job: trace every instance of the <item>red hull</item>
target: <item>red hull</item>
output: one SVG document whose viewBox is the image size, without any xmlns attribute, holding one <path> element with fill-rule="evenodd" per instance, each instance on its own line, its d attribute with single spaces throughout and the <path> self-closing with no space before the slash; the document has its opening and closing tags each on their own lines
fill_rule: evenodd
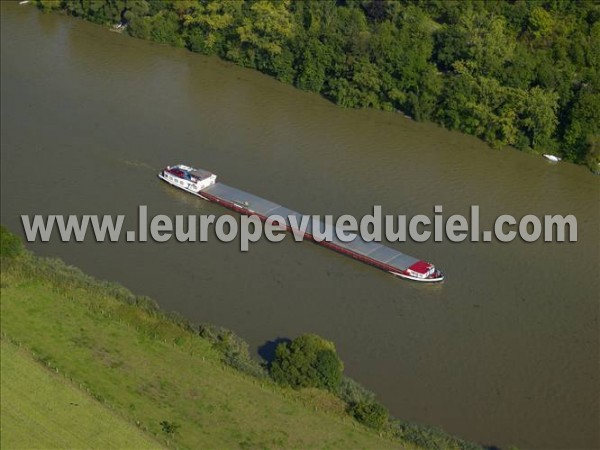
<svg viewBox="0 0 600 450">
<path fill-rule="evenodd" d="M 339 253 L 349 256 L 372 266 L 393 274 L 399 274 L 398 269 L 381 262 L 340 247 L 334 243 L 323 240 L 324 241 L 316 241 L 311 233 L 304 233 L 304 237 L 315 243 L 331 249 Z M 195 195 L 207 200 L 221 205 L 229 209 L 244 215 L 251 216 L 253 215 L 258 217 L 265 223 L 268 219 L 268 218 L 238 205 L 232 202 L 226 201 L 205 192 L 196 193 Z M 286 230 L 292 232 L 292 228 L 286 225 Z M 418 281 L 425 281 L 428 279 L 422 279 Z"/>
</svg>

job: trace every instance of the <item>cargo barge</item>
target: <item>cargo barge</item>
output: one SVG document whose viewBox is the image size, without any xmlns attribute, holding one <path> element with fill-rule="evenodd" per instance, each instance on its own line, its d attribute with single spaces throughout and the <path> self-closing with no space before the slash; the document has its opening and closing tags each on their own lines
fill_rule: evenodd
<svg viewBox="0 0 600 450">
<path fill-rule="evenodd" d="M 277 216 L 283 218 L 284 222 L 275 221 L 274 225 L 280 225 L 288 231 L 300 233 L 306 238 L 324 246 L 378 268 L 398 277 L 421 282 L 440 282 L 444 280 L 444 274 L 432 264 L 412 257 L 378 243 L 365 241 L 360 235 L 356 234 L 350 242 L 344 242 L 338 238 L 335 227 L 308 219 L 306 228 L 299 229 L 297 225 L 303 223 L 302 219 L 304 215 L 273 202 L 216 181 L 216 175 L 205 170 L 193 168 L 182 164 L 172 166 L 168 166 L 158 174 L 159 178 L 170 184 L 204 199 L 221 205 L 239 213 L 250 216 L 255 214 L 263 221 L 273 222 L 272 217 Z M 324 240 L 316 239 L 313 235 L 313 226 L 317 227 L 321 234 L 331 233 L 332 240 Z"/>
</svg>

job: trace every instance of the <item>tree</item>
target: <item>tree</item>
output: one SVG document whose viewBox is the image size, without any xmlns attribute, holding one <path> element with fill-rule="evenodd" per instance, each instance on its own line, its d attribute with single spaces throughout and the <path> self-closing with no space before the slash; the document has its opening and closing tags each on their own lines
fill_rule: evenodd
<svg viewBox="0 0 600 450">
<path fill-rule="evenodd" d="M 241 25 L 236 30 L 241 43 L 245 45 L 249 51 L 258 50 L 271 56 L 281 54 L 287 39 L 291 37 L 293 33 L 293 29 L 289 7 L 289 0 L 283 0 L 279 2 L 271 2 L 264 0 L 260 0 L 252 4 L 249 11 L 244 17 Z"/>
<path fill-rule="evenodd" d="M 536 39 L 544 38 L 550 35 L 553 29 L 554 25 L 554 21 L 551 14 L 541 7 L 537 6 L 531 10 L 529 17 L 528 24 L 528 29 Z"/>
<path fill-rule="evenodd" d="M 182 17 L 183 27 L 185 31 L 187 42 L 187 46 L 193 51 L 208 54 L 218 53 L 222 56 L 225 56 L 225 48 L 227 40 L 232 38 L 236 22 L 242 15 L 242 5 L 239 1 L 231 0 L 224 0 L 218 1 L 212 0 L 206 3 L 199 3 L 196 7 L 186 10 Z"/>
<path fill-rule="evenodd" d="M 588 166 L 595 174 L 600 175 L 600 134 L 595 134 L 593 135 L 589 135 L 586 141 L 587 147 L 585 161 Z"/>
<path fill-rule="evenodd" d="M 290 343 L 286 342 L 278 344 L 275 354 L 275 358 L 270 367 L 271 375 L 277 382 L 297 388 L 313 387 L 336 391 L 340 385 L 342 379 L 343 365 L 337 354 L 333 343 L 313 334 L 306 334 L 295 339 Z"/>
<path fill-rule="evenodd" d="M 59 0 L 39 0 L 38 4 L 41 10 L 48 11 L 55 9 L 59 9 L 63 6 Z"/>
<path fill-rule="evenodd" d="M 566 146 L 566 157 L 572 160 L 578 160 L 587 159 L 589 154 L 594 155 L 594 146 L 589 143 L 593 141 L 592 136 L 600 134 L 600 95 L 589 89 L 583 88 L 578 94 L 575 102 L 569 114 L 569 123 L 566 129 L 564 139 Z"/>
<path fill-rule="evenodd" d="M 517 118 L 521 110 L 525 92 L 521 90 L 502 86 L 496 78 L 475 75 L 475 64 L 471 61 L 465 62 L 459 61 L 454 64 L 456 74 L 451 82 L 447 87 L 439 114 L 439 118 L 451 128 L 455 127 L 467 133 L 479 136 L 494 147 L 499 147 L 516 144 L 518 136 L 518 123 Z"/>
<path fill-rule="evenodd" d="M 368 107 L 404 111 L 418 120 L 431 120 L 479 137 L 494 146 L 514 145 L 522 149 L 554 150 L 566 159 L 580 163 L 596 161 L 600 81 L 600 10 L 594 2 L 532 1 L 493 2 L 487 1 L 289 0 L 184 0 L 173 2 L 162 0 L 37 0 L 41 9 L 62 8 L 71 14 L 99 23 L 127 22 L 128 34 L 208 54 L 215 54 L 244 66 L 254 68 L 300 88 L 318 92 L 337 104 L 346 107 Z"/>
<path fill-rule="evenodd" d="M 545 91 L 536 86 L 529 90 L 528 95 L 525 96 L 523 112 L 524 118 L 522 122 L 527 134 L 530 139 L 531 147 L 535 149 L 544 150 L 553 149 L 554 145 L 551 138 L 555 131 L 557 122 L 557 115 L 556 117 L 558 95 L 551 91 Z"/>
<path fill-rule="evenodd" d="M 121 13 L 125 6 L 125 1 L 121 1 L 76 0 L 65 0 L 64 6 L 70 14 L 82 17 L 97 23 L 113 23 L 121 21 Z M 61 2 L 43 2 L 42 6 L 54 3 L 55 4 Z"/>
</svg>

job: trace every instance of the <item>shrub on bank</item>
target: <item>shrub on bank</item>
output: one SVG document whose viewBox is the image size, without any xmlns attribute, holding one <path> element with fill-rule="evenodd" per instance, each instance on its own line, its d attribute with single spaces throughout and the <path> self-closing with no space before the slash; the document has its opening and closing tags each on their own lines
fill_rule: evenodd
<svg viewBox="0 0 600 450">
<path fill-rule="evenodd" d="M 346 408 L 348 413 L 361 423 L 371 428 L 378 430 L 384 429 L 388 423 L 389 418 L 389 414 L 385 407 L 376 401 L 375 394 L 365 388 L 357 382 L 350 378 L 344 377 L 341 383 L 337 395 L 347 404 Z"/>
<path fill-rule="evenodd" d="M 382 430 L 388 423 L 389 413 L 381 404 L 375 401 L 368 402 L 362 402 L 356 403 L 350 406 L 349 409 L 350 414 L 357 420 L 368 427 L 378 430 Z"/>
<path fill-rule="evenodd" d="M 195 328 L 184 318 L 175 314 L 162 312 L 155 301 L 145 296 L 137 296 L 121 285 L 104 281 L 99 281 L 58 259 L 33 257 L 31 253 L 25 251 L 19 239 L 2 226 L 2 255 L 4 260 L 6 247 L 9 254 L 23 254 L 22 258 L 15 259 L 2 268 L 45 281 L 51 289 L 63 290 L 71 295 L 74 288 L 101 295 L 100 300 L 96 299 L 90 307 L 104 309 L 102 298 L 111 297 L 133 307 L 105 309 L 121 319 L 129 317 L 138 330 L 143 331 L 157 339 L 174 341 L 192 332 L 209 341 L 222 355 L 223 362 L 240 371 L 255 377 L 264 378 L 269 375 L 257 360 L 250 356 L 248 344 L 233 332 L 221 327 L 205 324 Z M 450 436 L 439 430 L 423 426 L 390 419 L 388 413 L 383 406 L 376 402 L 375 395 L 350 378 L 342 376 L 343 364 L 337 355 L 333 343 L 315 335 L 304 335 L 278 346 L 275 360 L 271 366 L 272 377 L 280 383 L 297 387 L 313 387 L 328 390 L 336 394 L 346 405 L 346 411 L 358 421 L 369 427 L 379 430 L 388 435 L 424 448 L 445 448 L 470 450 L 480 447 Z M 52 369 L 56 365 L 50 356 L 41 351 L 36 351 L 38 359 Z M 161 423 L 164 432 L 171 436 L 177 429 L 177 425 L 169 422 L 165 430 L 165 424 Z M 173 324 L 177 325 L 184 332 L 173 331 Z"/>
<path fill-rule="evenodd" d="M 232 367 L 252 376 L 260 378 L 265 378 L 267 373 L 260 363 L 251 357 L 248 344 L 241 338 L 233 332 L 225 328 L 209 324 L 200 324 L 198 328 L 198 334 L 209 341 L 223 356 L 223 362 Z"/>
<path fill-rule="evenodd" d="M 275 381 L 281 384 L 288 385 L 296 388 L 313 387 L 326 389 L 336 393 L 342 380 L 343 364 L 337 355 L 334 344 L 314 334 L 306 334 L 294 339 L 291 343 L 285 342 L 281 343 L 277 346 L 274 360 L 271 365 L 270 372 Z"/>
<path fill-rule="evenodd" d="M 17 256 L 23 252 L 23 245 L 20 239 L 15 235 L 10 232 L 4 225 L 0 225 L 0 256 L 7 258 L 13 258 Z"/>
<path fill-rule="evenodd" d="M 371 402 L 375 400 L 375 394 L 370 391 L 354 380 L 348 377 L 343 377 L 337 393 L 338 397 L 344 401 L 348 406 L 362 402 Z"/>
<path fill-rule="evenodd" d="M 481 450 L 481 446 L 463 440 L 450 435 L 439 429 L 433 427 L 397 420 L 392 420 L 389 425 L 393 437 L 415 445 L 422 448 L 431 449 L 443 449 L 470 450 Z"/>
</svg>

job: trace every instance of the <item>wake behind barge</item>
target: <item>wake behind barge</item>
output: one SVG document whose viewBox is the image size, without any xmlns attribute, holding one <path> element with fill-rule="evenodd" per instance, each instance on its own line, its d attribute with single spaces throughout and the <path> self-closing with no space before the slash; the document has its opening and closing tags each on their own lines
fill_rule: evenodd
<svg viewBox="0 0 600 450">
<path fill-rule="evenodd" d="M 179 188 L 202 198 L 222 205 L 241 214 L 258 216 L 261 220 L 267 222 L 271 216 L 281 216 L 285 221 L 282 225 L 289 231 L 294 231 L 319 244 L 388 272 L 399 277 L 421 282 L 440 282 L 444 280 L 444 274 L 432 264 L 428 262 L 422 261 L 375 242 L 366 242 L 359 234 L 350 242 L 344 242 L 338 239 L 334 226 L 332 241 L 316 240 L 313 235 L 313 225 L 317 226 L 319 231 L 327 231 L 330 225 L 309 220 L 306 229 L 301 230 L 296 226 L 302 223 L 303 214 L 289 209 L 275 203 L 216 181 L 216 175 L 202 169 L 197 169 L 180 164 L 173 166 L 168 166 L 158 174 L 159 178 Z M 290 217 L 294 217 L 296 222 L 290 221 Z"/>
</svg>

